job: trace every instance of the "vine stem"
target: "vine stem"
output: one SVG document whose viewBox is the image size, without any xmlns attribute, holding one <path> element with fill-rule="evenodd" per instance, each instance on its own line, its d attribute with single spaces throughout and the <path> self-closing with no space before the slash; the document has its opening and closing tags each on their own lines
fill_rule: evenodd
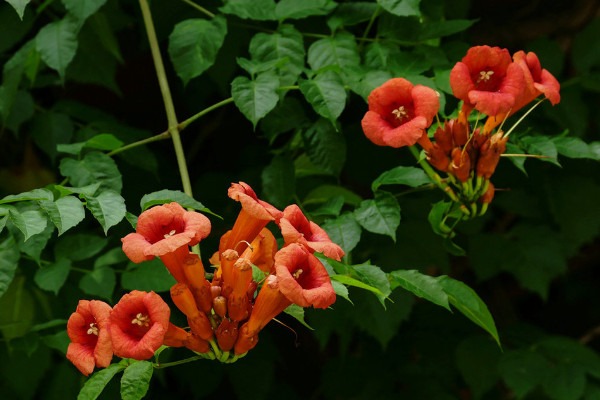
<svg viewBox="0 0 600 400">
<path fill-rule="evenodd" d="M 173 362 L 156 364 L 154 366 L 155 369 L 159 369 L 178 365 L 198 360 L 204 357 L 200 356 L 195 356 L 189 358 L 176 361 Z"/>
<path fill-rule="evenodd" d="M 216 17 L 215 16 L 215 14 L 214 14 L 203 7 L 195 3 L 190 0 L 183 0 L 184 2 L 193 7 L 199 11 L 203 13 L 209 17 L 212 18 Z"/>
<path fill-rule="evenodd" d="M 443 182 L 440 177 L 433 169 L 428 163 L 421 159 L 419 155 L 419 151 L 413 146 L 409 146 L 408 148 L 425 172 L 437 186 L 441 189 L 454 201 L 458 201 L 458 199 L 451 188 Z"/>
<path fill-rule="evenodd" d="M 161 92 L 163 99 L 168 122 L 168 131 L 173 141 L 175 151 L 183 188 L 185 193 L 192 197 L 193 195 L 188 171 L 179 132 L 178 123 L 172 98 L 167 78 L 158 43 L 158 41 L 154 27 L 151 12 L 147 0 L 139 0 L 140 5 L 153 59 Z"/>
</svg>

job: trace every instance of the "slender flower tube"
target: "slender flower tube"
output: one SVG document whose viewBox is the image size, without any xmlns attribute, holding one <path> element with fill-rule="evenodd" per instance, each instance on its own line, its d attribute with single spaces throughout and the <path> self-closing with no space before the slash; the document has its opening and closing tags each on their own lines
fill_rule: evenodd
<svg viewBox="0 0 600 400">
<path fill-rule="evenodd" d="M 315 223 L 307 219 L 298 206 L 294 204 L 289 206 L 284 210 L 283 215 L 279 222 L 282 234 L 286 244 L 296 243 L 303 247 L 310 253 L 318 252 L 322 253 L 326 256 L 340 261 L 345 254 L 341 247 L 331 241 L 326 232 Z"/>
<path fill-rule="evenodd" d="M 248 259 L 241 257 L 234 263 L 232 290 L 228 298 L 227 308 L 229 317 L 235 321 L 241 321 L 247 318 L 248 312 L 249 300 L 247 294 L 247 290 L 249 285 L 252 280 L 252 264 Z"/>
<path fill-rule="evenodd" d="M 80 300 L 76 310 L 70 317 L 67 324 L 67 333 L 71 341 L 67 350 L 67 358 L 86 376 L 93 372 L 94 366 L 103 367 L 109 367 L 113 354 L 111 339 L 108 326 L 111 307 L 107 304 L 101 301 L 91 300 L 93 301 Z"/>
<path fill-rule="evenodd" d="M 206 315 L 198 310 L 193 294 L 185 284 L 181 283 L 177 283 L 170 289 L 171 297 L 177 308 L 187 316 L 188 322 L 193 333 L 205 340 L 211 340 L 213 336 L 213 333 L 211 325 Z"/>
<path fill-rule="evenodd" d="M 470 174 L 470 168 L 471 164 L 470 159 L 468 152 L 464 151 L 457 147 L 452 152 L 452 162 L 449 167 L 449 172 L 453 174 L 458 179 L 462 182 L 466 182 L 469 178 Z"/>
<path fill-rule="evenodd" d="M 403 78 L 393 78 L 371 92 L 368 98 L 369 109 L 361 121 L 362 128 L 367 138 L 377 145 L 382 146 L 390 146 L 395 148 L 414 145 L 424 133 L 426 128 L 430 126 L 439 108 L 439 96 L 433 89 L 420 85 L 413 86 L 410 82 Z"/>
<path fill-rule="evenodd" d="M 163 262 L 178 282 L 185 282 L 185 277 L 181 269 L 181 261 L 189 252 L 188 246 L 193 246 L 210 234 L 211 226 L 210 221 L 202 214 L 195 212 L 187 211 L 177 203 L 169 203 L 148 209 L 139 216 L 136 233 L 131 233 L 122 239 L 124 253 L 135 263 L 151 260 L 156 256 L 160 257 Z"/>
<path fill-rule="evenodd" d="M 169 322 L 169 326 L 163 340 L 163 344 L 167 346 L 174 347 L 181 347 L 185 346 L 185 341 L 187 340 L 189 333 L 185 330 Z"/>
<path fill-rule="evenodd" d="M 200 258 L 197 254 L 189 253 L 183 260 L 182 267 L 187 284 L 194 297 L 196 304 L 201 311 L 205 313 L 209 313 L 212 307 L 211 283 L 206 279 L 204 267 Z"/>
<path fill-rule="evenodd" d="M 490 137 L 490 139 L 480 148 L 480 155 L 477 164 L 476 172 L 478 177 L 482 177 L 489 179 L 494 173 L 501 156 L 506 150 L 506 143 L 509 137 L 503 137 L 503 132 L 500 131 Z"/>
<path fill-rule="evenodd" d="M 164 337 L 169 328 L 170 309 L 160 296 L 153 292 L 144 292 L 135 290 L 123 296 L 113 309 L 110 315 L 110 334 L 112 339 L 114 354 L 120 357 L 141 360 L 147 359 L 153 356 L 155 351 L 163 344 Z"/>
<path fill-rule="evenodd" d="M 220 348 L 224 351 L 230 351 L 233 347 L 237 339 L 238 335 L 238 322 L 225 318 L 220 324 L 216 332 L 217 341 Z"/>
</svg>

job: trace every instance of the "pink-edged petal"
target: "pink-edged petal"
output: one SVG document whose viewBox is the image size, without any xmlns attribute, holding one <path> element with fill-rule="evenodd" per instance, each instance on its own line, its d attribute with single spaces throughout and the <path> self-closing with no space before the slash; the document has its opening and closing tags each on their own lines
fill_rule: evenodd
<svg viewBox="0 0 600 400">
<path fill-rule="evenodd" d="M 150 260 L 154 259 L 154 255 L 146 255 L 145 252 L 151 245 L 141 234 L 137 233 L 131 233 L 121 239 L 123 246 L 123 250 L 129 259 L 135 263 L 139 263 Z"/>
</svg>

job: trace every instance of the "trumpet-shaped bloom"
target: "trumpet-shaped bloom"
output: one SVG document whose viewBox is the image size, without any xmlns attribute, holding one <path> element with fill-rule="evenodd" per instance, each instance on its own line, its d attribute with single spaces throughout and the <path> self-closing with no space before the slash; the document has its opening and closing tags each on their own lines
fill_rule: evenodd
<svg viewBox="0 0 600 400">
<path fill-rule="evenodd" d="M 123 296 L 113 309 L 110 315 L 110 332 L 112 339 L 114 354 L 120 357 L 142 360 L 152 357 L 154 353 L 163 343 L 164 338 L 169 328 L 170 309 L 160 296 L 153 292 L 144 292 L 135 290 Z"/>
<path fill-rule="evenodd" d="M 368 98 L 369 110 L 365 115 L 361 122 L 363 130 L 368 139 L 380 146 L 390 146 L 395 148 L 414 145 L 423 134 L 426 128 L 430 126 L 439 108 L 439 96 L 433 89 L 420 85 L 413 86 L 410 82 L 403 78 L 393 78 L 371 92 Z"/>
<path fill-rule="evenodd" d="M 67 358 L 86 376 L 93 372 L 94 366 L 105 367 L 109 366 L 113 355 L 110 333 L 108 328 L 111 309 L 109 305 L 101 301 L 91 300 L 80 300 L 76 310 L 70 317 L 67 324 L 67 332 L 71 342 L 68 347 L 67 352 Z"/>
<path fill-rule="evenodd" d="M 290 244 L 279 251 L 275 257 L 275 269 L 279 284 L 279 289 L 286 298 L 302 307 L 312 306 L 316 308 L 326 308 L 335 302 L 336 296 L 328 274 L 325 268 L 322 264 L 313 254 L 309 253 L 298 244 Z"/>
<path fill-rule="evenodd" d="M 199 213 L 187 211 L 177 203 L 170 203 L 148 209 L 139 216 L 136 233 L 132 233 L 122 238 L 123 250 L 130 259 L 136 263 L 152 259 L 156 256 L 160 257 L 176 280 L 183 282 L 185 278 L 180 266 L 181 259 L 189 253 L 187 246 L 192 246 L 196 244 L 210 233 L 211 225 L 207 217 Z"/>
<path fill-rule="evenodd" d="M 509 51 L 498 47 L 482 46 L 475 46 L 468 50 L 467 55 L 453 67 L 450 76 L 450 82 L 454 95 L 465 102 L 468 109 L 472 107 L 485 114 L 491 116 L 507 112 L 514 106 L 516 100 L 524 89 L 523 73 L 520 67 L 512 62 Z"/>
<path fill-rule="evenodd" d="M 305 248 L 312 253 L 316 251 L 322 253 L 326 256 L 340 261 L 345 254 L 341 247 L 331 241 L 326 232 L 315 223 L 308 220 L 297 205 L 290 205 L 283 211 L 283 218 L 280 219 L 279 224 L 282 234 L 286 244 L 297 243 Z"/>
</svg>

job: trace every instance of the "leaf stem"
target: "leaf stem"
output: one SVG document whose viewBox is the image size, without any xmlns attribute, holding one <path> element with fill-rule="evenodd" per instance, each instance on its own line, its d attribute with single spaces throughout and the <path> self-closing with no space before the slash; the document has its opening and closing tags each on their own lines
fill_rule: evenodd
<svg viewBox="0 0 600 400">
<path fill-rule="evenodd" d="M 194 361 L 205 357 L 199 356 L 194 356 L 192 357 L 172 362 L 164 363 L 158 363 L 153 365 L 154 369 L 159 369 L 178 365 Z"/>
<path fill-rule="evenodd" d="M 372 26 L 380 11 L 380 6 L 378 5 L 372 15 L 364 32 L 359 45 L 358 51 L 360 52 L 364 44 L 364 42 L 368 35 Z"/>
<path fill-rule="evenodd" d="M 441 189 L 454 201 L 459 201 L 451 187 L 444 183 L 440 177 L 433 169 L 429 164 L 420 158 L 418 150 L 413 146 L 409 146 L 408 148 L 425 172 L 437 186 Z"/>
<path fill-rule="evenodd" d="M 233 102 L 233 96 L 212 105 L 204 109 L 191 117 L 180 123 L 178 127 L 179 131 L 183 130 L 190 124 L 199 118 L 211 111 L 225 105 Z"/>
<path fill-rule="evenodd" d="M 154 63 L 160 88 L 164 103 L 168 121 L 168 131 L 171 136 L 175 150 L 178 165 L 184 191 L 188 196 L 193 196 L 190 180 L 179 132 L 177 119 L 164 66 L 162 59 L 158 42 L 152 19 L 151 12 L 147 0 L 139 0 L 140 5 Z"/>
<path fill-rule="evenodd" d="M 214 14 L 201 6 L 195 3 L 190 0 L 182 0 L 186 3 L 201 12 L 208 16 L 208 17 L 213 18 L 215 17 L 215 14 Z"/>
</svg>

